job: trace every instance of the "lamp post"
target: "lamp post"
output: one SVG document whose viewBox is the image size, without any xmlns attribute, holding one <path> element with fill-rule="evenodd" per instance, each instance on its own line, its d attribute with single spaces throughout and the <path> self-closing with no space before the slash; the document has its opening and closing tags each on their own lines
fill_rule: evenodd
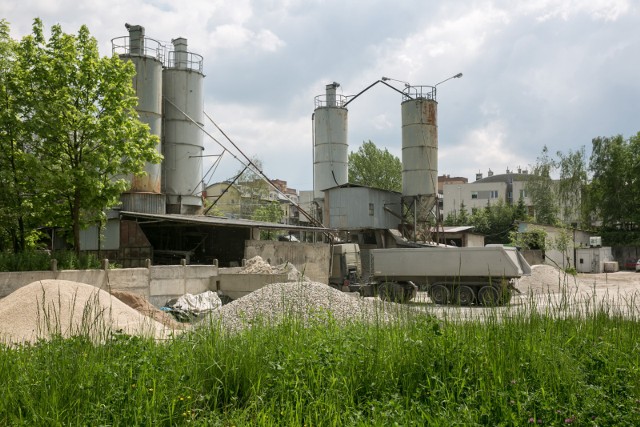
<svg viewBox="0 0 640 427">
<path fill-rule="evenodd" d="M 461 78 L 463 75 L 462 73 L 458 73 L 458 74 L 452 76 L 440 82 L 435 84 L 434 87 L 434 88 L 443 83 L 451 79 L 457 78 Z"/>
<path fill-rule="evenodd" d="M 393 81 L 397 82 L 402 83 L 406 86 L 404 87 L 409 87 L 411 86 L 408 82 L 383 76 L 381 79 L 384 82 L 389 81 Z"/>
<path fill-rule="evenodd" d="M 447 81 L 453 79 L 460 78 L 464 75 L 461 73 L 459 73 L 452 76 L 437 83 L 433 86 L 433 94 L 434 100 L 436 96 L 437 86 Z"/>
<path fill-rule="evenodd" d="M 576 257 L 576 231 L 578 223 L 576 222 L 572 222 L 571 225 L 573 229 L 573 254 L 574 268 L 577 272 Z"/>
</svg>

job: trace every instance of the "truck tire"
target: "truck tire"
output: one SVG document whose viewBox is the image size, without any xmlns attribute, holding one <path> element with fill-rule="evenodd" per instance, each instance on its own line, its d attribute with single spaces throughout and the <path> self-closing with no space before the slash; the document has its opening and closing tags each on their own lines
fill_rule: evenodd
<svg viewBox="0 0 640 427">
<path fill-rule="evenodd" d="M 476 296 L 474 290 L 470 287 L 465 285 L 461 285 L 455 289 L 454 294 L 454 301 L 458 304 L 462 306 L 469 306 L 473 304 L 476 300 Z"/>
<path fill-rule="evenodd" d="M 380 299 L 391 302 L 400 303 L 404 303 L 409 301 L 415 297 L 418 288 L 410 282 L 383 282 L 377 286 L 377 292 Z"/>
<path fill-rule="evenodd" d="M 447 287 L 443 285 L 438 284 L 432 285 L 429 289 L 429 296 L 434 303 L 440 305 L 445 305 L 449 303 L 450 299 L 450 293 Z"/>
<path fill-rule="evenodd" d="M 383 282 L 377 286 L 377 294 L 380 299 L 384 301 L 387 301 L 392 302 L 393 300 L 393 283 L 387 282 Z"/>
<path fill-rule="evenodd" d="M 478 299 L 483 306 L 495 306 L 500 305 L 500 295 L 499 290 L 492 286 L 483 286 L 478 293 Z"/>
</svg>

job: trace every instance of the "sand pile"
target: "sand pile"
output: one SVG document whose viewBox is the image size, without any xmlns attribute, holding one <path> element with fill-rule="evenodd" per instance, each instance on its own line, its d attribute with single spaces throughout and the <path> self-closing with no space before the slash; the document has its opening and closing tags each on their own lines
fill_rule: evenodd
<svg viewBox="0 0 640 427">
<path fill-rule="evenodd" d="M 22 287 L 1 300 L 0 309 L 0 341 L 14 343 L 33 342 L 39 339 L 47 339 L 54 335 L 68 336 L 85 335 L 99 341 L 108 338 L 111 333 L 116 332 L 160 338 L 166 337 L 170 330 L 154 320 L 140 313 L 106 292 L 96 287 L 81 283 L 63 280 L 41 280 Z"/>
<path fill-rule="evenodd" d="M 516 288 L 523 293 L 554 293 L 570 288 L 575 288 L 578 284 L 576 277 L 566 273 L 550 265 L 531 265 L 531 276 L 524 276 L 517 281 Z"/>
<path fill-rule="evenodd" d="M 276 266 L 272 266 L 258 255 L 246 261 L 245 267 L 238 273 L 243 274 L 287 274 L 287 280 L 292 281 L 302 281 L 309 282 L 310 280 L 297 270 L 297 268 L 292 264 L 287 262 Z"/>
</svg>

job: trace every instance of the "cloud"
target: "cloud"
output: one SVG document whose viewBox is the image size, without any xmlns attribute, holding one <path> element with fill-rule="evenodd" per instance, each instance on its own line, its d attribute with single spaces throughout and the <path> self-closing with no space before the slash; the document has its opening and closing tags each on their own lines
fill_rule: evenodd
<svg viewBox="0 0 640 427">
<path fill-rule="evenodd" d="M 524 13 L 530 13 L 536 15 L 536 19 L 541 22 L 558 19 L 563 21 L 567 21 L 578 15 L 584 14 L 595 20 L 599 21 L 612 22 L 617 20 L 631 10 L 631 5 L 629 0 L 592 0 L 588 1 L 574 0 L 566 0 L 562 1 L 554 0 L 540 0 L 536 1 L 526 2 L 522 9 Z"/>
<path fill-rule="evenodd" d="M 501 170 L 534 163 L 544 144 L 553 152 L 588 147 L 593 136 L 628 135 L 637 133 L 637 101 L 640 97 L 640 58 L 640 9 L 632 0 L 476 0 L 472 2 L 440 2 L 433 0 L 347 2 L 336 0 L 274 0 L 254 1 L 194 0 L 186 6 L 167 0 L 97 0 L 90 2 L 26 0 L 0 3 L 0 14 L 9 20 L 14 36 L 29 34 L 34 16 L 41 16 L 47 28 L 58 21 L 66 32 L 76 32 L 80 25 L 86 23 L 104 55 L 111 54 L 111 38 L 126 36 L 125 23 L 145 25 L 147 36 L 165 42 L 180 36 L 188 38 L 190 51 L 203 55 L 206 78 L 204 82 L 206 109 L 244 150 L 263 159 L 272 176 L 287 180 L 298 189 L 310 189 L 312 177 L 311 119 L 316 95 L 324 94 L 325 84 L 338 80 L 342 95 L 354 95 L 385 75 L 417 85 L 433 85 L 461 71 L 465 76 L 437 86 L 441 173 L 473 177 L 479 169 Z M 349 105 L 349 141 L 352 152 L 369 139 L 399 156 L 401 146 L 400 95 L 379 83 Z"/>
</svg>

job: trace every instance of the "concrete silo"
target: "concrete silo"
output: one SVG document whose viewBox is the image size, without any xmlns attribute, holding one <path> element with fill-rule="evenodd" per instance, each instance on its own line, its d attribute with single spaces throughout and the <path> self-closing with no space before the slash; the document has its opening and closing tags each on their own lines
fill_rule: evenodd
<svg viewBox="0 0 640 427">
<path fill-rule="evenodd" d="M 163 163 L 163 184 L 167 199 L 167 213 L 184 214 L 195 214 L 202 208 L 203 176 L 203 153 L 204 147 L 202 127 L 204 118 L 203 83 L 203 63 L 202 56 L 187 51 L 187 41 L 184 37 L 172 40 L 173 50 L 169 52 L 163 73 L 164 116 L 163 152 L 165 159 Z"/>
<path fill-rule="evenodd" d="M 437 200 L 437 184 L 438 168 L 437 161 L 438 151 L 437 114 L 437 103 L 435 99 L 435 88 L 430 86 L 409 86 L 404 90 L 407 95 L 401 105 L 402 127 L 402 194 L 404 204 L 414 212 L 415 219 L 420 222 L 426 221 Z"/>
<path fill-rule="evenodd" d="M 316 107 L 314 111 L 314 149 L 313 153 L 314 199 L 318 200 L 324 198 L 323 190 L 348 183 L 348 163 L 347 122 L 348 110 L 343 107 L 346 97 L 336 94 L 336 90 L 339 84 L 335 82 L 326 86 L 326 95 L 320 95 L 315 98 Z"/>
<path fill-rule="evenodd" d="M 162 73 L 164 48 L 158 41 L 145 37 L 145 30 L 143 26 L 125 24 L 130 36 L 119 37 L 112 40 L 112 51 L 125 61 L 130 61 L 135 65 L 136 73 L 133 79 L 133 84 L 138 100 L 137 112 L 141 121 L 149 126 L 151 135 L 157 135 L 159 141 L 162 133 Z M 147 213 L 165 213 L 166 202 L 165 197 L 161 192 L 161 164 L 146 163 L 145 168 L 146 174 L 142 176 L 128 176 L 131 186 L 130 190 L 122 195 L 123 210 Z M 160 141 L 156 148 L 160 153 L 162 149 Z"/>
</svg>

